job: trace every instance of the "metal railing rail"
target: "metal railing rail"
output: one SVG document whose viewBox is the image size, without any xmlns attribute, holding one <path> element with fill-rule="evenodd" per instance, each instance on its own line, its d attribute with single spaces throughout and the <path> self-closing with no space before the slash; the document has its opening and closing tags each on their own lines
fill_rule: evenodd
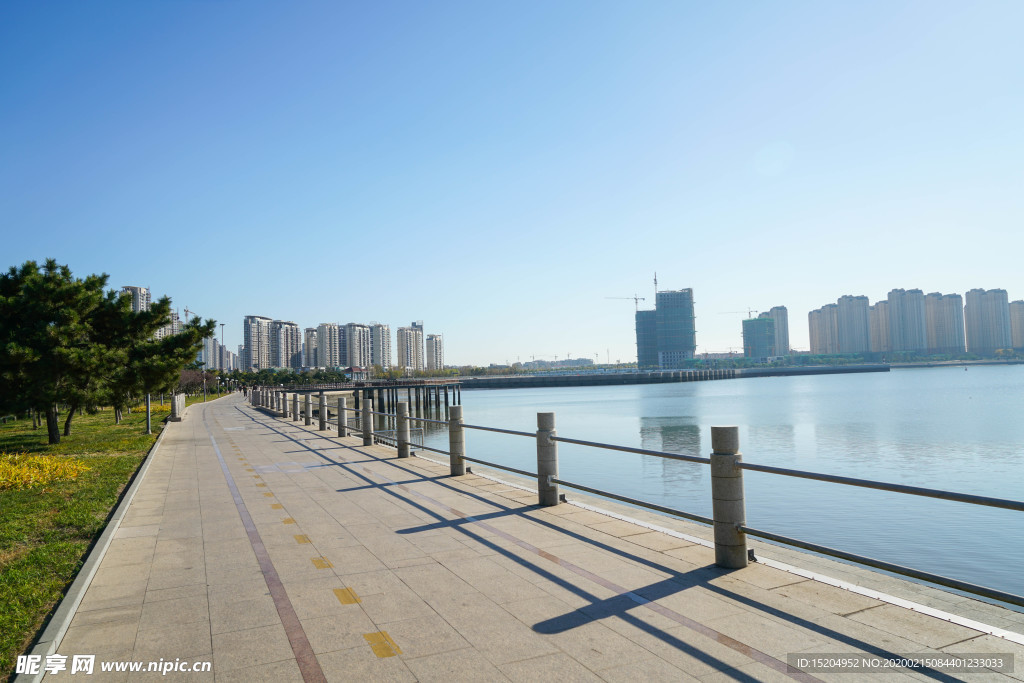
<svg viewBox="0 0 1024 683">
<path fill-rule="evenodd" d="M 416 417 L 411 415 L 407 417 L 408 420 L 413 421 L 428 423 L 443 425 L 448 426 L 449 422 L 447 421 Z"/>
<path fill-rule="evenodd" d="M 468 461 L 484 465 L 534 478 L 539 476 L 536 472 L 531 472 L 483 460 L 467 456 L 462 456 L 462 459 Z"/>
<path fill-rule="evenodd" d="M 553 477 L 552 482 L 555 483 L 601 496 L 625 502 L 646 508 L 710 525 L 714 523 L 713 519 L 667 507 L 623 496 L 606 491 L 559 479 Z"/>
<path fill-rule="evenodd" d="M 446 451 L 421 444 L 417 445 L 418 450 L 419 449 L 425 450 L 445 455 L 451 455 L 450 451 Z"/>
<path fill-rule="evenodd" d="M 607 444 L 602 443 L 554 436 L 550 439 L 554 441 L 574 444 L 604 449 L 647 455 L 669 459 L 700 463 L 705 464 L 710 464 L 711 460 L 705 457 L 670 453 L 659 451 Z"/>
<path fill-rule="evenodd" d="M 520 431 L 489 427 L 465 424 L 461 426 L 465 429 L 472 429 L 521 436 L 532 438 L 536 438 L 536 433 L 524 432 Z"/>
<path fill-rule="evenodd" d="M 910 486 L 855 478 L 832 475 L 741 462 L 736 465 L 741 469 L 848 485 L 953 501 L 1020 511 L 1024 511 L 1024 502 L 1020 501 L 953 492 L 937 489 Z"/>
<path fill-rule="evenodd" d="M 747 526 L 745 519 L 742 479 L 742 470 L 792 477 L 1024 512 L 1024 501 L 955 492 L 743 462 L 739 452 L 738 428 L 734 427 L 712 427 L 712 457 L 706 457 L 665 452 L 556 436 L 554 429 L 554 413 L 538 413 L 538 429 L 536 433 L 461 423 L 462 407 L 457 405 L 458 410 L 449 421 L 405 415 L 407 421 L 447 426 L 452 450 L 447 451 L 418 443 L 415 448 L 450 456 L 453 476 L 465 472 L 464 462 L 471 462 L 537 479 L 541 505 L 558 505 L 558 484 L 571 488 L 715 527 L 716 564 L 734 568 L 746 566 L 748 559 L 745 536 L 748 535 L 814 552 L 995 600 L 1024 607 L 1023 596 L 857 554 Z M 558 477 L 557 442 L 675 460 L 711 465 L 714 515 L 710 518 L 564 480 Z M 537 441 L 538 472 L 531 472 L 465 455 L 464 429 L 471 429 L 533 438 Z M 399 414 L 345 407 L 344 411 L 358 414 L 345 420 L 348 431 L 377 439 L 384 444 L 400 448 L 399 429 L 376 431 L 371 427 L 368 435 L 358 426 L 348 426 L 353 421 L 359 426 L 361 417 L 367 413 L 397 419 Z M 253 406 L 275 409 L 272 392 L 250 393 Z M 425 439 L 425 428 L 414 428 Z"/>
<path fill-rule="evenodd" d="M 899 565 L 870 557 L 848 552 L 786 536 L 756 529 L 743 525 L 738 525 L 737 529 L 746 534 L 782 544 L 790 545 L 826 555 L 865 565 L 917 579 L 1024 607 L 1024 597 L 952 578 Z"/>
</svg>

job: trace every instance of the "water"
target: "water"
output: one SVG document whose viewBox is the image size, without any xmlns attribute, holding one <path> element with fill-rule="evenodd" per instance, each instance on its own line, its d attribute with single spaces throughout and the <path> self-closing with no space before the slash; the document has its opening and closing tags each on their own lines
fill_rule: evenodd
<svg viewBox="0 0 1024 683">
<path fill-rule="evenodd" d="M 559 436 L 679 453 L 709 455 L 711 425 L 738 425 L 744 461 L 1017 500 L 1024 498 L 1024 366 L 899 369 L 884 373 L 741 379 L 688 383 L 598 387 L 466 391 L 463 396 L 466 423 L 535 432 L 537 412 L 555 411 Z M 747 524 L 754 527 L 1019 594 L 1024 593 L 1024 513 L 747 471 L 745 475 Z M 559 443 L 560 478 L 705 516 L 712 515 L 708 466 Z M 527 438 L 467 430 L 467 454 L 535 472 L 535 443 Z M 447 450 L 447 433 L 428 433 L 426 444 Z"/>
</svg>

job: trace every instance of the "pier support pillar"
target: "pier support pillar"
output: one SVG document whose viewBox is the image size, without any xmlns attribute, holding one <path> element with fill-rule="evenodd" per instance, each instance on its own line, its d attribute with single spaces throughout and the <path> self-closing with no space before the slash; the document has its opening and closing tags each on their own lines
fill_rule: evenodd
<svg viewBox="0 0 1024 683">
<path fill-rule="evenodd" d="M 539 504 L 543 506 L 554 506 L 559 504 L 559 485 L 552 480 L 558 478 L 557 443 L 550 438 L 556 436 L 555 423 L 555 414 L 551 412 L 537 414 L 537 456 L 538 492 Z"/>
<path fill-rule="evenodd" d="M 464 456 L 465 454 L 465 437 L 463 425 L 462 406 L 456 406 L 451 409 L 448 423 L 449 427 L 449 437 L 450 471 L 451 476 L 460 476 L 466 473 Z"/>
<path fill-rule="evenodd" d="M 397 458 L 405 458 L 410 457 L 410 429 L 408 417 L 408 404 L 403 402 L 399 402 L 396 407 L 397 414 L 396 435 L 398 454 Z"/>
<path fill-rule="evenodd" d="M 739 449 L 738 426 L 713 427 L 711 428 L 712 438 L 711 468 L 715 551 L 715 564 L 727 568 L 742 568 L 748 566 L 748 554 L 745 534 L 736 527 L 745 524 L 745 509 L 742 470 L 738 465 L 742 459 Z"/>
</svg>

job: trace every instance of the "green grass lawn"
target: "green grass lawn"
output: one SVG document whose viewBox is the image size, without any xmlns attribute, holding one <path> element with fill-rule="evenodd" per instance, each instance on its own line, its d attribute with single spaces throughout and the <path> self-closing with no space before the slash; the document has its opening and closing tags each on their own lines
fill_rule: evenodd
<svg viewBox="0 0 1024 683">
<path fill-rule="evenodd" d="M 54 609 L 82 565 L 86 552 L 103 530 L 109 513 L 156 438 L 169 411 L 169 402 L 162 407 L 154 400 L 153 413 L 153 435 L 145 435 L 145 409 L 134 410 L 118 425 L 114 425 L 113 410 L 74 417 L 71 437 L 62 437 L 60 445 L 48 446 L 45 425 L 33 431 L 30 420 L 23 419 L 0 426 L 0 452 L 24 452 L 54 457 L 79 459 L 90 469 L 71 481 L 55 482 L 29 489 L 0 491 L 0 675 L 13 676 L 16 658 L 29 647 L 49 613 Z M 188 402 L 203 401 L 201 396 Z"/>
</svg>

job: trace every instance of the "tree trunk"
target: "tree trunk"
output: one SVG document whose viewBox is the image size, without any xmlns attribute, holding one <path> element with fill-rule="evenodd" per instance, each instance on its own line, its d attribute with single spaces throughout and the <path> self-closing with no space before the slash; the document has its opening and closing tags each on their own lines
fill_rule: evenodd
<svg viewBox="0 0 1024 683">
<path fill-rule="evenodd" d="M 58 418 L 58 413 L 55 405 L 47 406 L 46 413 L 46 419 L 48 434 L 48 443 L 52 445 L 60 444 L 60 428 Z"/>
<path fill-rule="evenodd" d="M 115 425 L 119 425 L 122 419 L 122 412 L 120 406 L 115 406 L 114 409 Z"/>
<path fill-rule="evenodd" d="M 64 428 L 63 436 L 67 437 L 71 435 L 71 426 L 74 415 L 76 408 L 75 404 L 68 405 L 67 417 L 65 421 Z"/>
</svg>

